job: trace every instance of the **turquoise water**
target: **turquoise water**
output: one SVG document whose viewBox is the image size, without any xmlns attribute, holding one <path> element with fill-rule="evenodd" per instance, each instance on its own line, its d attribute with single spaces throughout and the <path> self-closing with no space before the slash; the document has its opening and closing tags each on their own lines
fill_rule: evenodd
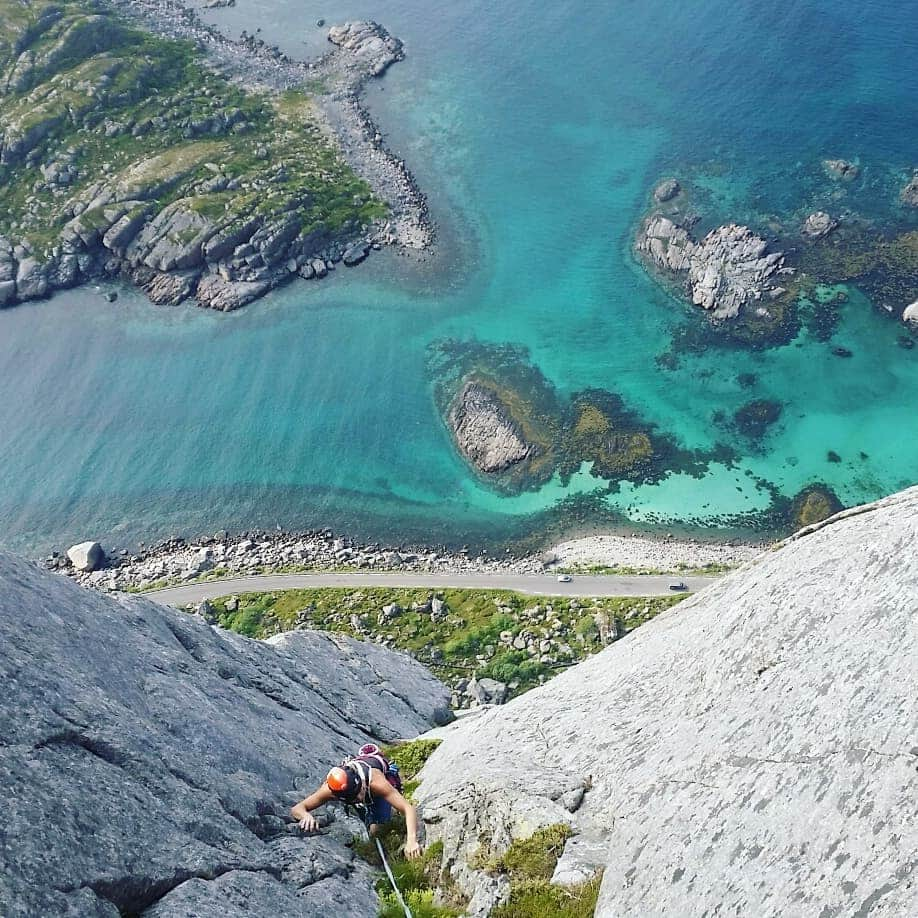
<svg viewBox="0 0 918 918">
<path fill-rule="evenodd" d="M 883 219 L 892 189 L 916 162 L 917 41 L 911 3 L 794 2 L 781 11 L 755 3 L 712 0 L 682 6 L 658 1 L 577 4 L 412 2 L 336 3 L 335 19 L 375 16 L 406 41 L 409 56 L 369 91 L 369 101 L 391 144 L 411 161 L 441 225 L 439 257 L 420 266 L 388 252 L 320 284 L 296 283 L 233 316 L 156 307 L 126 291 L 111 305 L 89 288 L 0 313 L 0 544 L 35 552 L 89 535 L 113 544 L 220 528 L 329 526 L 364 538 L 483 545 L 543 530 L 551 513 L 559 526 L 586 526 L 604 510 L 622 512 L 637 523 L 715 525 L 725 515 L 763 510 L 771 499 L 762 478 L 788 497 L 813 480 L 829 483 L 846 504 L 870 499 L 915 482 L 918 463 L 911 408 L 918 385 L 918 352 L 897 347 L 898 329 L 852 289 L 831 343 L 801 337 L 784 347 L 756 353 L 710 348 L 665 371 L 656 362 L 679 325 L 698 318 L 645 277 L 630 258 L 630 241 L 654 181 L 666 174 L 702 176 L 719 217 L 789 216 L 826 201 Z M 433 401 L 425 360 L 429 344 L 449 337 L 520 346 L 563 395 L 596 386 L 611 390 L 687 448 L 708 449 L 722 441 L 747 454 L 734 467 L 712 464 L 701 479 L 677 473 L 659 485 L 621 488 L 591 504 L 592 515 L 557 513 L 565 498 L 605 490 L 587 471 L 514 497 L 503 497 L 475 477 L 455 453 Z M 260 23 L 263 36 L 300 55 L 323 49 L 315 20 L 331 13 L 315 2 L 249 0 L 211 16 L 234 31 Z M 782 418 L 754 453 L 716 422 L 714 411 L 732 411 L 754 396 L 783 402 Z M 817 165 L 827 156 L 859 160 L 864 178 L 849 190 L 830 185 Z M 736 377 L 755 372 L 756 389 L 743 390 Z M 855 352 L 848 361 L 829 354 L 837 344 Z"/>
</svg>

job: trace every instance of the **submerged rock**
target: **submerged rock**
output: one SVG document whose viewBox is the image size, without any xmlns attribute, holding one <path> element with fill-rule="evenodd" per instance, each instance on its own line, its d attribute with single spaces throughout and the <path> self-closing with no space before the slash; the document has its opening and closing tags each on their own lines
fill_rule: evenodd
<svg viewBox="0 0 918 918">
<path fill-rule="evenodd" d="M 447 689 L 408 656 L 342 637 L 307 630 L 259 642 L 210 627 L 204 620 L 137 597 L 108 598 L 0 552 L 0 672 L 6 674 L 0 702 L 0 795 L 4 802 L 3 844 L 0 848 L 0 912 L 6 918 L 59 915 L 102 916 L 296 916 L 302 918 L 377 915 L 372 871 L 345 844 L 357 826 L 335 821 L 321 835 L 303 837 L 289 825 L 288 806 L 321 781 L 330 765 L 369 740 L 388 741 L 412 736 L 441 720 Z"/>
<path fill-rule="evenodd" d="M 811 239 L 818 239 L 826 236 L 837 227 L 838 223 L 825 212 L 818 211 L 807 216 L 801 231 L 804 236 Z"/>
<path fill-rule="evenodd" d="M 831 488 L 823 484 L 813 484 L 800 491 L 794 498 L 791 504 L 790 517 L 791 528 L 795 531 L 814 524 L 819 523 L 843 509 L 843 505 Z M 830 451 L 830 462 L 832 456 L 838 456 Z"/>
<path fill-rule="evenodd" d="M 780 419 L 783 407 L 781 403 L 773 400 L 765 399 L 758 399 L 745 404 L 735 411 L 733 418 L 736 429 L 742 434 L 752 439 L 761 439 L 772 425 Z"/>
<path fill-rule="evenodd" d="M 859 166 L 849 161 L 842 159 L 824 159 L 823 166 L 830 175 L 835 178 L 845 180 L 851 180 L 857 177 L 860 171 Z"/>
<path fill-rule="evenodd" d="M 501 472 L 533 455 L 536 447 L 526 441 L 518 425 L 496 392 L 476 381 L 467 381 L 455 398 L 448 414 L 448 421 L 462 455 L 478 469 L 486 473 Z"/>
<path fill-rule="evenodd" d="M 661 181 L 654 190 L 653 196 L 656 201 L 662 203 L 670 200 L 678 195 L 681 191 L 681 187 L 677 180 L 671 178 Z"/>
<path fill-rule="evenodd" d="M 444 841 L 443 863 L 463 889 L 487 906 L 503 894 L 471 865 L 485 838 L 495 856 L 542 825 L 570 824 L 584 844 L 566 847 L 554 873 L 556 882 L 575 881 L 604 870 L 596 916 L 649 915 L 846 915 L 897 916 L 918 913 L 918 886 L 910 879 L 918 837 L 913 805 L 918 788 L 918 699 L 914 690 L 918 636 L 913 619 L 918 603 L 918 488 L 913 488 L 794 539 L 685 601 L 588 660 L 500 708 L 468 716 L 437 734 L 444 740 L 423 769 L 417 796 L 430 838 Z M 520 765 L 536 756 L 540 768 Z"/>
</svg>

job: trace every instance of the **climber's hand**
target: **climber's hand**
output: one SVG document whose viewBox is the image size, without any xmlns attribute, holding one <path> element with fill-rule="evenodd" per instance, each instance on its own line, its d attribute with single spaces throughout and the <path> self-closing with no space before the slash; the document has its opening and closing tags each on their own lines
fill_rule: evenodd
<svg viewBox="0 0 918 918">
<path fill-rule="evenodd" d="M 413 859 L 418 858 L 421 854 L 421 848 L 417 840 L 408 840 L 404 847 L 404 854 L 407 859 Z"/>
</svg>

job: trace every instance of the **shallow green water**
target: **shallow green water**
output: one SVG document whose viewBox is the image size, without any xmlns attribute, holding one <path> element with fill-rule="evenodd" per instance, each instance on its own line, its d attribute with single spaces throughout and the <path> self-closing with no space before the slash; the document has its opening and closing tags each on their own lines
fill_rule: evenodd
<svg viewBox="0 0 918 918">
<path fill-rule="evenodd" d="M 379 121 L 419 175 L 442 227 L 438 258 L 417 266 L 386 252 L 323 283 L 297 283 L 232 316 L 155 307 L 125 292 L 114 305 L 87 289 L 0 313 L 0 544 L 36 551 L 95 534 L 113 543 L 221 528 L 326 526 L 378 540 L 487 545 L 543 530 L 548 512 L 567 496 L 605 490 L 585 469 L 563 487 L 556 478 L 535 492 L 503 497 L 475 476 L 457 456 L 433 402 L 426 358 L 429 345 L 449 337 L 526 347 L 531 360 L 563 395 L 588 387 L 608 388 L 688 449 L 707 449 L 722 441 L 744 455 L 734 467 L 712 464 L 701 479 L 679 474 L 656 486 L 622 486 L 603 501 L 637 522 L 715 526 L 726 516 L 765 509 L 771 499 L 762 479 L 788 497 L 813 480 L 827 482 L 846 504 L 871 499 L 915 482 L 918 459 L 911 404 L 918 386 L 918 353 L 897 346 L 898 329 L 852 289 L 831 342 L 816 342 L 803 333 L 788 346 L 756 353 L 718 348 L 681 355 L 674 370 L 656 364 L 678 325 L 701 319 L 645 276 L 630 257 L 630 242 L 652 186 L 662 174 L 703 176 L 717 219 L 793 215 L 826 201 L 883 219 L 895 182 L 913 165 L 918 74 L 895 63 L 914 59 L 918 38 L 902 25 L 909 5 L 797 3 L 779 16 L 754 4 L 710 0 L 682 11 L 664 3 L 556 3 L 547 15 L 538 4 L 431 4 L 418 2 L 346 4 L 340 18 L 372 14 L 407 41 L 409 57 L 368 94 Z M 249 0 L 219 15 L 234 28 L 257 16 L 266 36 L 299 53 L 319 46 L 312 24 L 323 12 L 319 4 Z M 728 415 L 751 398 L 771 398 L 785 405 L 781 419 L 756 450 L 713 418 L 718 409 Z M 857 158 L 864 173 L 856 186 L 843 189 L 827 180 L 818 165 L 825 156 Z M 567 526 L 584 527 L 603 516 L 594 511 L 562 513 Z M 830 355 L 837 344 L 855 352 L 849 360 Z M 756 374 L 754 389 L 741 388 L 740 373 Z"/>
</svg>

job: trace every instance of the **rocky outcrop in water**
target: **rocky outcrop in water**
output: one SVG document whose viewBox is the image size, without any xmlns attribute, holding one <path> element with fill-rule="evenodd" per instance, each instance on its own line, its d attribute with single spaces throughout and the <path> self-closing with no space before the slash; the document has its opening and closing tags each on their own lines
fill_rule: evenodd
<svg viewBox="0 0 918 918">
<path fill-rule="evenodd" d="M 332 27 L 328 33 L 328 40 L 333 44 L 351 53 L 357 66 L 374 76 L 379 76 L 393 63 L 402 58 L 402 44 L 386 33 L 377 23 L 363 21 L 355 21 Z"/>
<path fill-rule="evenodd" d="M 767 301 L 783 294 L 784 289 L 772 283 L 780 271 L 786 271 L 783 252 L 768 252 L 768 243 L 745 226 L 732 223 L 717 227 L 697 243 L 687 227 L 662 214 L 655 213 L 644 221 L 635 244 L 638 253 L 666 276 L 678 279 L 684 283 L 691 302 L 709 311 L 715 320 L 733 319 L 744 309 L 767 309 Z"/>
<path fill-rule="evenodd" d="M 858 165 L 852 162 L 842 159 L 824 159 L 823 166 L 830 176 L 834 178 L 846 181 L 852 180 L 859 175 L 860 169 Z"/>
<path fill-rule="evenodd" d="M 655 188 L 653 194 L 654 200 L 660 203 L 671 200 L 679 194 L 681 190 L 681 186 L 677 180 L 671 178 L 661 181 Z"/>
<path fill-rule="evenodd" d="M 320 782 L 329 766 L 372 737 L 384 741 L 412 737 L 442 716 L 449 694 L 415 661 L 377 646 L 319 632 L 299 631 L 261 643 L 210 627 L 202 618 L 165 608 L 145 599 L 102 596 L 5 554 L 0 554 L 0 735 L 0 795 L 4 802 L 3 844 L 0 848 L 0 913 L 6 918 L 32 918 L 39 915 L 235 918 L 284 914 L 305 918 L 377 915 L 372 874 L 345 844 L 357 826 L 341 816 L 317 836 L 302 838 L 286 818 L 290 803 Z"/>
<path fill-rule="evenodd" d="M 483 915 L 507 893 L 507 879 L 478 872 L 483 849 L 499 855 L 512 841 L 551 823 L 567 823 L 578 833 L 566 845 L 554 874 L 556 883 L 574 883 L 604 869 L 597 916 L 743 914 L 763 918 L 793 915 L 901 916 L 918 912 L 916 794 L 918 790 L 918 702 L 914 684 L 918 639 L 913 616 L 918 605 L 918 488 L 871 505 L 843 512 L 682 603 L 604 651 L 509 704 L 471 716 L 440 732 L 445 741 L 426 764 L 418 794 L 429 836 L 444 840 L 444 864 L 473 900 L 472 914 Z"/>
<path fill-rule="evenodd" d="M 480 471 L 487 473 L 501 472 L 533 455 L 536 447 L 526 441 L 517 423 L 494 390 L 474 381 L 467 381 L 455 398 L 449 412 L 448 419 L 458 447 L 463 456 Z"/>
<path fill-rule="evenodd" d="M 802 235 L 810 239 L 814 240 L 822 238 L 826 236 L 839 225 L 829 214 L 821 211 L 817 211 L 807 216 L 802 228 Z"/>
</svg>

